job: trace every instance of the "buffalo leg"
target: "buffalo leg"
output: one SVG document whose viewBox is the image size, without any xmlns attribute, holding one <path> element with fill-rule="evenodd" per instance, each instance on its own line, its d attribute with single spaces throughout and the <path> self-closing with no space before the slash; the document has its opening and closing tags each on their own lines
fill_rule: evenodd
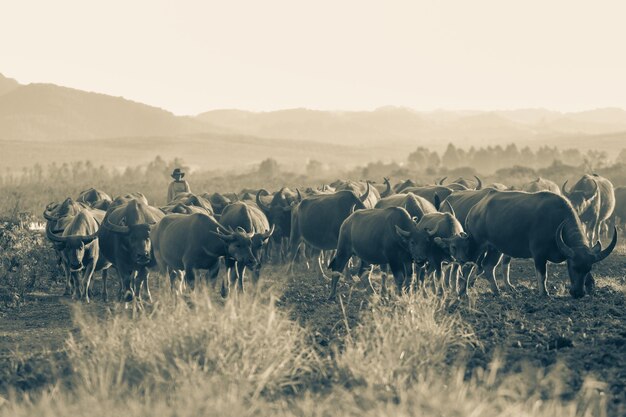
<svg viewBox="0 0 626 417">
<path fill-rule="evenodd" d="M 108 274 L 108 268 L 101 270 L 103 287 L 102 294 L 102 298 L 103 302 L 107 302 L 108 300 L 108 288 L 107 284 Z"/>
<path fill-rule="evenodd" d="M 150 295 L 148 280 L 149 274 L 147 267 L 141 266 L 137 271 L 135 278 L 135 286 L 134 284 L 135 292 L 135 296 L 139 299 L 141 299 L 141 290 L 145 285 L 145 290 L 149 301 L 152 301 L 151 293 Z"/>
<path fill-rule="evenodd" d="M 244 279 L 245 275 L 246 267 L 239 262 L 235 262 L 235 267 L 236 273 L 237 275 L 238 291 L 243 293 L 244 291 Z"/>
<path fill-rule="evenodd" d="M 192 266 L 185 266 L 185 281 L 186 283 L 192 291 L 195 289 L 195 272 Z"/>
<path fill-rule="evenodd" d="M 120 291 L 119 293 L 121 301 L 129 302 L 133 300 L 134 296 L 133 290 L 131 286 L 132 278 L 133 280 L 134 271 L 123 268 L 118 267 L 117 272 L 120 279 Z"/>
<path fill-rule="evenodd" d="M 329 266 L 332 272 L 331 277 L 331 291 L 329 299 L 334 299 L 336 295 L 337 286 L 342 273 L 345 269 L 351 254 L 340 246 L 339 247 L 334 258 L 330 261 Z"/>
<path fill-rule="evenodd" d="M 81 273 L 78 271 L 70 271 L 71 281 L 72 279 L 72 285 L 74 289 L 73 293 L 72 298 L 80 300 L 82 297 L 82 293 L 81 280 L 79 274 Z"/>
<path fill-rule="evenodd" d="M 515 286 L 511 284 L 510 277 L 510 269 L 511 257 L 509 256 L 504 255 L 502 258 L 501 265 L 501 271 L 504 284 L 508 291 L 513 292 L 515 291 Z"/>
<path fill-rule="evenodd" d="M 403 263 L 396 263 L 394 262 L 389 264 L 391 270 L 395 281 L 397 294 L 402 296 L 404 286 L 404 282 L 406 278 L 405 269 Z"/>
<path fill-rule="evenodd" d="M 495 276 L 495 269 L 499 262 L 501 257 L 501 254 L 493 248 L 490 248 L 485 255 L 482 264 L 483 269 L 488 280 L 490 284 L 492 292 L 496 295 L 499 295 L 500 293 Z"/>
<path fill-rule="evenodd" d="M 89 292 L 91 284 L 91 280 L 93 276 L 95 267 L 95 262 L 91 261 L 90 264 L 86 265 L 84 269 L 83 278 L 84 293 L 85 301 L 90 304 Z"/>
<path fill-rule="evenodd" d="M 587 274 L 586 278 L 585 276 L 585 281 L 584 283 L 586 291 L 588 295 L 592 295 L 594 290 L 595 284 L 594 278 L 593 278 L 591 274 Z"/>
<path fill-rule="evenodd" d="M 544 260 L 535 260 L 535 270 L 538 288 L 541 295 L 544 296 L 548 296 L 547 285 L 547 262 Z"/>
</svg>

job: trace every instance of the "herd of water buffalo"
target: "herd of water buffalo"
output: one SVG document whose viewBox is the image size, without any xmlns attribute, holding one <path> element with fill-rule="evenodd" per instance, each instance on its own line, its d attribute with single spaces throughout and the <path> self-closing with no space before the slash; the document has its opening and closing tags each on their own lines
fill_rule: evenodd
<svg viewBox="0 0 626 417">
<path fill-rule="evenodd" d="M 216 284 L 221 264 L 226 266 L 228 279 L 222 279 L 221 290 L 223 297 L 234 284 L 243 291 L 245 270 L 250 270 L 254 283 L 258 280 L 263 262 L 288 263 L 290 272 L 296 265 L 316 258 L 324 277 L 327 263 L 332 275 L 331 298 L 335 296 L 339 279 L 348 269 L 351 258 L 371 288 L 368 271 L 376 264 L 392 273 L 399 293 L 427 281 L 462 295 L 473 282 L 472 277 L 485 275 L 496 295 L 500 291 L 494 273 L 496 266 L 501 264 L 504 285 L 510 291 L 509 270 L 510 258 L 529 258 L 534 260 L 538 289 L 542 295 L 547 295 L 547 263 L 567 262 L 572 297 L 579 298 L 593 290 L 592 265 L 607 257 L 616 246 L 618 227 L 626 216 L 626 188 L 615 187 L 602 176 L 585 174 L 569 190 L 541 177 L 515 190 L 497 182 L 484 187 L 479 178 L 469 181 L 461 178 L 449 184 L 419 185 L 409 180 L 392 186 L 386 178 L 383 185 L 365 181 L 339 180 L 316 189 L 294 190 L 283 188 L 272 194 L 265 190 L 244 190 L 237 194 L 181 193 L 166 207 L 152 207 L 142 193 L 132 193 L 112 199 L 104 192 L 92 188 L 62 202 L 49 204 L 44 211 L 47 238 L 52 242 L 67 280 L 66 294 L 88 301 L 93 273 L 101 270 L 103 282 L 103 299 L 107 300 L 107 271 L 113 265 L 120 280 L 120 301 L 140 300 L 143 293 L 151 300 L 148 282 L 149 270 L 157 270 L 169 274 L 172 290 L 181 291 L 186 286 L 193 290 L 197 270 L 206 270 L 208 280 Z M 599 240 L 609 233 L 613 229 L 610 243 L 604 250 Z"/>
</svg>

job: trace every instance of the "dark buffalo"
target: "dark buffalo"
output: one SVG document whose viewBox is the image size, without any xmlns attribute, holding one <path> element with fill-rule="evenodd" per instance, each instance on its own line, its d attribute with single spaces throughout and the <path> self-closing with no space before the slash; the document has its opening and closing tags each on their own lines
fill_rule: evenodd
<svg viewBox="0 0 626 417">
<path fill-rule="evenodd" d="M 107 260 L 113 264 L 120 278 L 120 293 L 126 301 L 131 301 L 134 297 L 141 298 L 140 292 L 143 285 L 150 301 L 151 297 L 148 284 L 149 268 L 155 264 L 152 254 L 152 247 L 150 235 L 152 227 L 165 215 L 159 209 L 146 204 L 140 200 L 134 199 L 115 207 L 113 206 L 108 210 L 99 233 L 99 241 L 101 252 Z"/>
<path fill-rule="evenodd" d="M 282 188 L 274 194 L 269 204 L 266 204 L 261 198 L 262 195 L 270 195 L 267 191 L 263 189 L 258 192 L 256 201 L 257 205 L 262 211 L 268 219 L 270 225 L 274 227 L 274 231 L 271 241 L 271 245 L 277 249 L 279 259 L 283 259 L 286 255 L 288 247 L 288 241 L 291 231 L 291 211 L 293 206 L 299 201 L 297 193 L 292 191 L 288 188 Z"/>
<path fill-rule="evenodd" d="M 209 270 L 209 276 L 213 281 L 217 278 L 219 271 L 219 257 L 232 258 L 242 265 L 252 269 L 256 267 L 257 261 L 252 251 L 254 232 L 249 233 L 240 228 L 234 231 L 226 229 L 212 217 L 202 214 L 183 215 L 179 214 L 169 214 L 159 221 L 153 232 L 154 250 L 155 259 L 162 271 L 169 270 L 172 287 L 177 273 L 184 270 L 186 283 L 193 289 L 195 285 L 195 269 Z M 226 291 L 223 285 L 221 290 Z"/>
<path fill-rule="evenodd" d="M 539 177 L 535 180 L 527 183 L 521 186 L 521 190 L 529 192 L 549 191 L 559 195 L 561 195 L 561 191 L 558 185 L 552 181 L 544 178 Z"/>
<path fill-rule="evenodd" d="M 210 202 L 201 196 L 197 196 L 192 193 L 182 192 L 184 193 L 178 193 L 173 201 L 168 205 L 160 208 L 165 213 L 176 213 L 189 214 L 197 212 L 209 215 L 214 215 L 213 209 Z"/>
<path fill-rule="evenodd" d="M 337 253 L 328 266 L 333 271 L 330 298 L 335 298 L 338 281 L 350 258 L 355 255 L 368 264 L 389 265 L 394 277 L 399 294 L 402 290 L 405 282 L 412 274 L 412 261 L 422 263 L 427 260 L 426 255 L 430 241 L 430 236 L 426 230 L 417 228 L 410 215 L 405 209 L 397 207 L 390 207 L 382 209 L 367 209 L 354 212 L 341 225 L 337 247 Z"/>
<path fill-rule="evenodd" d="M 252 235 L 251 240 L 252 253 L 257 261 L 256 265 L 252 271 L 254 284 L 258 281 L 262 264 L 261 259 L 262 250 L 267 244 L 270 237 L 275 230 L 274 226 L 270 227 L 269 221 L 264 213 L 257 207 L 242 202 L 238 202 L 230 205 L 225 208 L 219 221 L 223 226 L 234 230 L 239 228 Z M 234 258 L 227 257 L 225 260 L 230 272 L 231 287 L 236 279 L 237 281 L 239 290 L 243 291 L 243 283 L 246 265 L 238 263 Z"/>
<path fill-rule="evenodd" d="M 393 191 L 396 193 L 401 193 L 404 189 L 417 187 L 420 185 L 414 181 L 410 179 L 408 179 L 404 181 L 397 184 L 393 186 Z"/>
<path fill-rule="evenodd" d="M 406 194 L 398 194 L 383 198 L 377 203 L 375 208 L 400 207 L 404 208 L 412 218 L 416 218 L 418 222 L 424 214 L 436 212 L 437 210 L 434 205 L 424 198 L 411 193 Z"/>
<path fill-rule="evenodd" d="M 600 239 L 600 234 L 602 226 L 610 217 L 613 212 L 615 205 L 615 197 L 612 183 L 607 179 L 596 174 L 585 174 L 568 192 L 566 188 L 567 180 L 563 185 L 562 190 L 563 194 L 567 197 L 578 214 L 586 230 L 587 236 L 590 242 L 593 242 Z"/>
<path fill-rule="evenodd" d="M 225 207 L 229 204 L 237 200 L 232 200 L 224 195 L 219 193 L 213 193 L 211 194 L 207 193 L 203 193 L 201 196 L 211 204 L 213 211 L 215 215 L 220 215 Z"/>
<path fill-rule="evenodd" d="M 591 293 L 594 283 L 590 272 L 594 263 L 601 261 L 611 253 L 617 242 L 617 231 L 615 230 L 611 244 L 603 251 L 600 243 L 591 248 L 583 231 L 582 225 L 575 211 L 566 199 L 551 192 L 528 193 L 511 191 L 501 192 L 493 190 L 473 207 L 467 217 L 466 229 L 475 245 L 487 251 L 482 264 L 493 291 L 497 295 L 499 291 L 494 275 L 494 269 L 503 254 L 516 258 L 533 258 L 539 290 L 542 295 L 547 295 L 547 262 L 560 263 L 566 260 L 571 283 L 570 293 L 575 299 L 584 296 L 585 288 Z"/>
<path fill-rule="evenodd" d="M 126 204 L 129 202 L 136 200 L 140 202 L 145 205 L 149 205 L 148 201 L 144 194 L 139 192 L 128 193 L 117 197 L 112 202 L 107 210 L 121 206 Z"/>
<path fill-rule="evenodd" d="M 98 209 L 106 211 L 110 205 L 112 201 L 111 197 L 106 193 L 100 190 L 94 188 L 90 188 L 90 189 L 82 191 L 76 201 L 87 204 L 92 207 Z"/>
<path fill-rule="evenodd" d="M 103 300 L 107 301 L 107 269 L 112 265 L 105 258 L 100 256 L 98 236 L 98 230 L 105 215 L 105 211 L 97 210 L 84 210 L 74 216 L 61 235 L 54 234 L 48 226 L 46 230 L 46 236 L 63 250 L 63 257 L 71 276 L 76 297 L 80 299 L 84 296 L 86 302 L 89 303 L 89 292 L 91 280 L 95 271 L 102 271 L 103 287 Z"/>
<path fill-rule="evenodd" d="M 342 190 L 333 194 L 312 196 L 305 198 L 292 209 L 292 224 L 290 238 L 291 268 L 298 252 L 300 243 L 303 242 L 316 251 L 331 250 L 336 249 L 341 225 L 346 218 L 357 209 L 366 209 L 364 203 L 367 199 L 370 192 L 370 188 L 368 183 L 365 193 L 359 196 L 352 191 Z M 321 260 L 318 256 L 318 262 L 323 275 Z"/>
</svg>

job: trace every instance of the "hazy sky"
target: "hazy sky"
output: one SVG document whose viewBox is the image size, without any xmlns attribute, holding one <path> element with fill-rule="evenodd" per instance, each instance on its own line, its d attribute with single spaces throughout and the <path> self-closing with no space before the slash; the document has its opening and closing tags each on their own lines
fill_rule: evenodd
<svg viewBox="0 0 626 417">
<path fill-rule="evenodd" d="M 572 110 L 609 106 L 626 107 L 626 1 L 531 0 L 385 1 L 343 0 L 159 1 L 154 0 L 54 1 L 3 0 L 0 6 L 0 72 L 23 83 L 47 82 L 120 96 L 162 107 L 179 114 L 194 114 L 215 108 L 236 108 L 260 110 L 300 107 L 323 109 L 371 109 L 386 105 L 406 106 L 421 110 L 470 108 L 481 109 L 532 107 Z"/>
</svg>

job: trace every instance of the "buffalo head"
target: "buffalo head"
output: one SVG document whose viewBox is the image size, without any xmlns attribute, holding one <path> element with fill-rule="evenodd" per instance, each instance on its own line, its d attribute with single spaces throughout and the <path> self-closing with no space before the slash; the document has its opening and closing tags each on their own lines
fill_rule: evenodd
<svg viewBox="0 0 626 417">
<path fill-rule="evenodd" d="M 593 264 L 601 261 L 610 255 L 617 243 L 617 228 L 615 228 L 611 242 L 604 250 L 599 242 L 592 248 L 584 244 L 580 244 L 572 247 L 565 243 L 563 236 L 563 231 L 566 224 L 565 221 L 558 226 L 555 238 L 557 246 L 562 255 L 566 257 L 567 266 L 571 284 L 570 293 L 574 298 L 580 298 L 584 296 L 586 288 L 587 293 L 591 293 L 593 289 L 594 283 L 591 271 Z"/>
</svg>

